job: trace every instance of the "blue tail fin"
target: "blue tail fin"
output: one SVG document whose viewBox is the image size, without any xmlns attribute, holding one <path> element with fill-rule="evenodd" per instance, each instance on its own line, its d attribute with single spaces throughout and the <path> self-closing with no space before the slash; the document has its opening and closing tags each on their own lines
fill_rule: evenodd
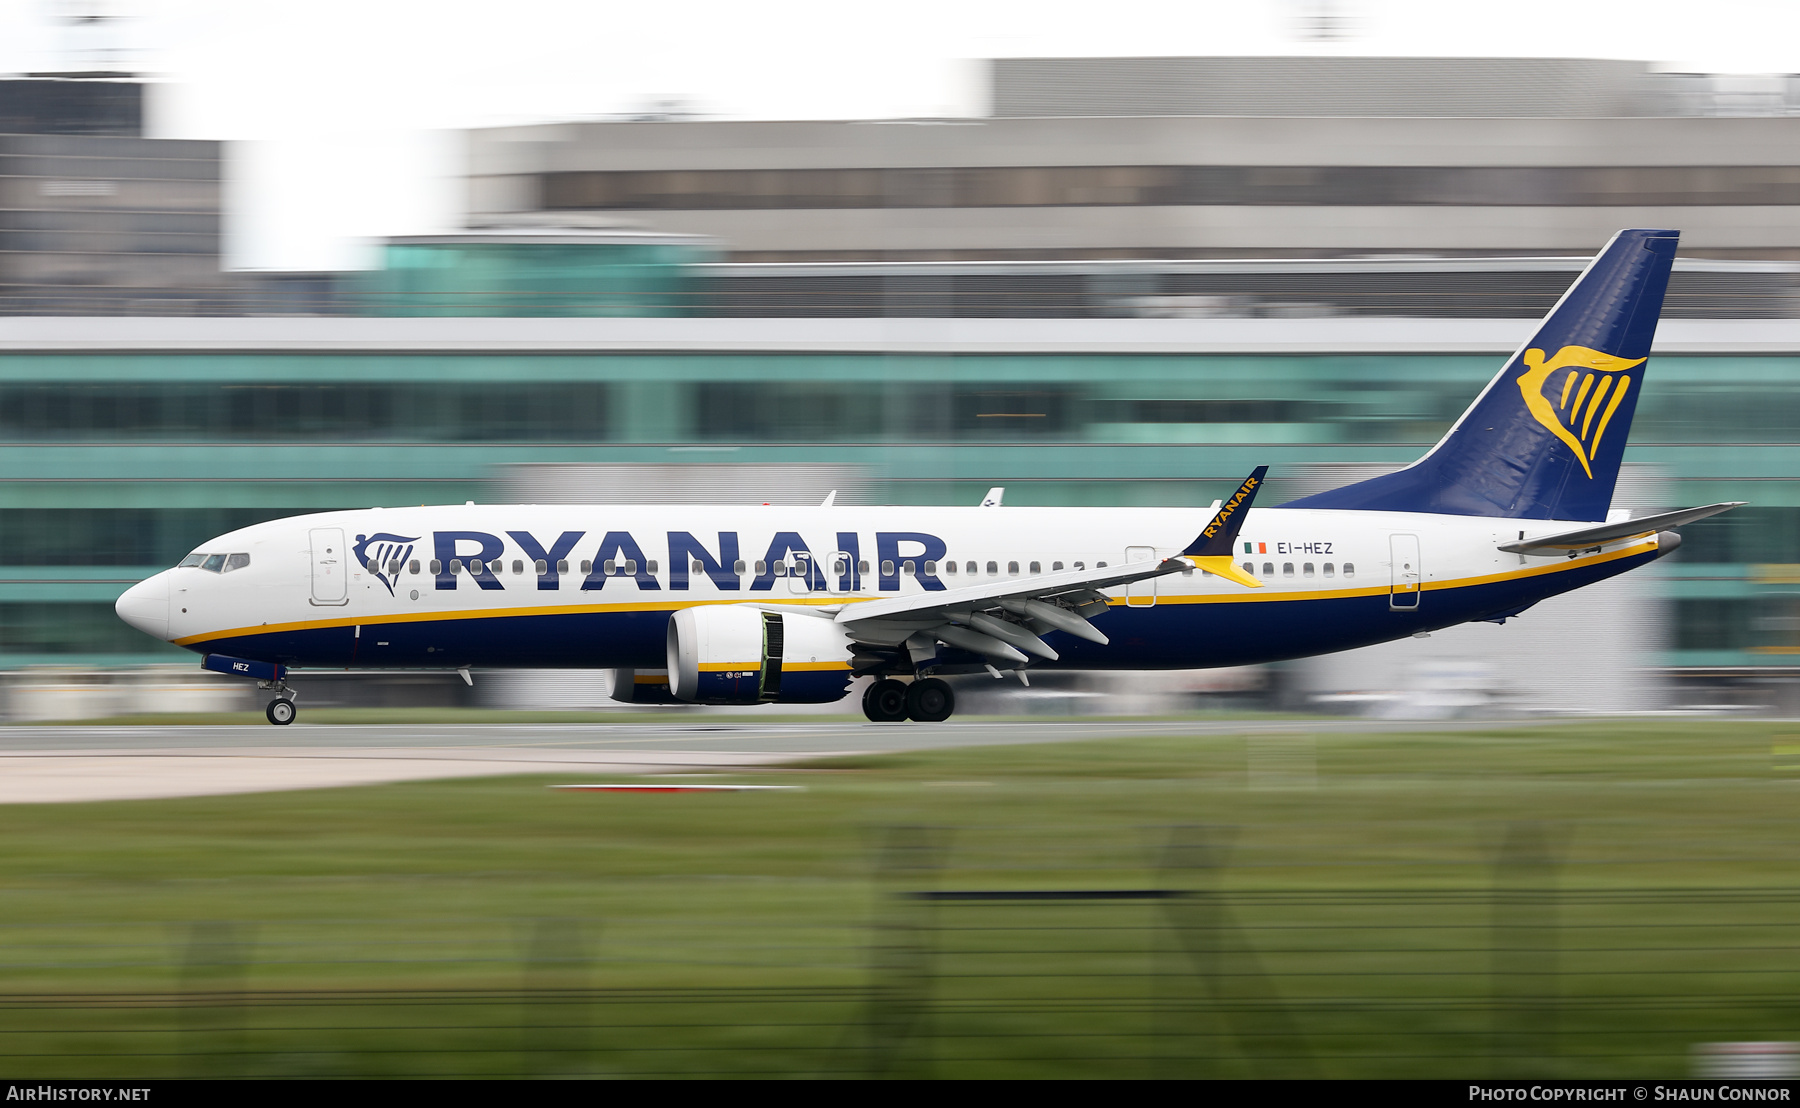
<svg viewBox="0 0 1800 1108">
<path fill-rule="evenodd" d="M 1400 471 L 1288 503 L 1286 507 L 1416 512 L 1572 520 L 1603 520 L 1609 509 L 1675 254 L 1678 231 L 1634 229 L 1618 232 L 1552 309 L 1530 341 L 1515 354 L 1449 432 L 1423 459 Z"/>
</svg>

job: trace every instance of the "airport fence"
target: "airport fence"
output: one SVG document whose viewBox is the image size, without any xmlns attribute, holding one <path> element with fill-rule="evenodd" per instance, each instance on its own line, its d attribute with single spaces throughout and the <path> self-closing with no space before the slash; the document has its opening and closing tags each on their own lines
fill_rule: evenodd
<svg viewBox="0 0 1800 1108">
<path fill-rule="evenodd" d="M 1032 853 L 1028 831 L 1009 829 L 998 844 L 981 828 L 888 827 L 876 836 L 859 912 L 833 918 L 771 915 L 747 901 L 741 915 L 357 917 L 328 915 L 191 922 L 69 919 L 15 893 L 19 921 L 0 924 L 0 1071 L 20 1077 L 460 1076 L 464 1077 L 789 1076 L 1505 1077 L 1682 1076 L 1718 1057 L 1705 1044 L 1788 1042 L 1800 1023 L 1800 885 L 1654 886 L 1564 870 L 1559 826 L 1524 820 L 1486 829 L 1493 850 L 1456 880 L 1420 881 L 1401 855 L 1286 884 L 1240 852 L 1233 827 L 1186 826 L 1145 831 L 1145 857 L 1117 858 L 1117 873 L 1151 875 L 1149 882 L 1108 880 L 1102 855 L 1074 882 L 1061 862 Z M 1789 1074 L 1796 1056 L 1779 1045 L 1734 1063 L 1771 1077 Z"/>
</svg>

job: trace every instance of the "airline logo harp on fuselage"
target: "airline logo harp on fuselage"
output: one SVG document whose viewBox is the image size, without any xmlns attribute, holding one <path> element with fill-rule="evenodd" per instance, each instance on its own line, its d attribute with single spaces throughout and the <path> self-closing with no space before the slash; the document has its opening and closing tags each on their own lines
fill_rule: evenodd
<svg viewBox="0 0 1800 1108">
<path fill-rule="evenodd" d="M 1635 380 L 1627 371 L 1643 363 L 1647 358 L 1629 360 L 1582 346 L 1564 346 L 1546 361 L 1544 350 L 1529 348 L 1522 357 L 1528 369 L 1516 379 L 1527 407 L 1536 420 L 1571 448 L 1590 479 L 1594 476 L 1591 466 L 1610 422 Z"/>
<path fill-rule="evenodd" d="M 405 537 L 387 533 L 377 533 L 372 535 L 358 535 L 353 550 L 355 556 L 368 572 L 382 582 L 392 596 L 400 574 L 400 568 L 411 556 L 418 537 Z"/>
</svg>

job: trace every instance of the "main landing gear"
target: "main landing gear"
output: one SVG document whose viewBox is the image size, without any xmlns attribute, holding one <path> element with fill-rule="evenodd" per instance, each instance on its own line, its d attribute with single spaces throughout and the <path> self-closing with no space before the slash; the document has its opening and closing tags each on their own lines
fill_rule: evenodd
<svg viewBox="0 0 1800 1108">
<path fill-rule="evenodd" d="M 873 682 L 865 692 L 862 704 L 865 715 L 872 722 L 898 722 L 908 719 L 919 722 L 942 722 L 953 714 L 955 703 L 953 689 L 939 678 L 924 678 L 908 684 L 889 678 Z"/>
</svg>

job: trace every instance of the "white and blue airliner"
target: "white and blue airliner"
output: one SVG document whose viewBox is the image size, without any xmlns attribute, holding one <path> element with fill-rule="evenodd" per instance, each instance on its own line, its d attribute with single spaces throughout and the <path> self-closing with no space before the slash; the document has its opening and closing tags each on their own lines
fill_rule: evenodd
<svg viewBox="0 0 1800 1108">
<path fill-rule="evenodd" d="M 1673 528 L 1736 506 L 1722 503 L 1635 519 L 1610 507 L 1679 237 L 1672 230 L 1619 231 L 1439 443 L 1409 468 L 1279 506 L 1252 509 L 1266 466 L 1211 509 L 966 507 L 431 506 L 332 512 L 267 522 L 222 535 L 122 595 L 116 612 L 133 627 L 202 655 L 204 668 L 256 680 L 273 694 L 266 715 L 279 725 L 295 719 L 294 671 L 331 668 L 461 671 L 476 667 L 612 668 L 620 701 L 734 704 L 835 702 L 868 675 L 862 706 L 871 721 L 943 721 L 955 708 L 947 674 L 1075 669 L 1178 669 L 1242 665 L 1342 651 L 1472 621 L 1505 621 L 1542 600 L 1651 563 L 1679 545 Z"/>
</svg>

